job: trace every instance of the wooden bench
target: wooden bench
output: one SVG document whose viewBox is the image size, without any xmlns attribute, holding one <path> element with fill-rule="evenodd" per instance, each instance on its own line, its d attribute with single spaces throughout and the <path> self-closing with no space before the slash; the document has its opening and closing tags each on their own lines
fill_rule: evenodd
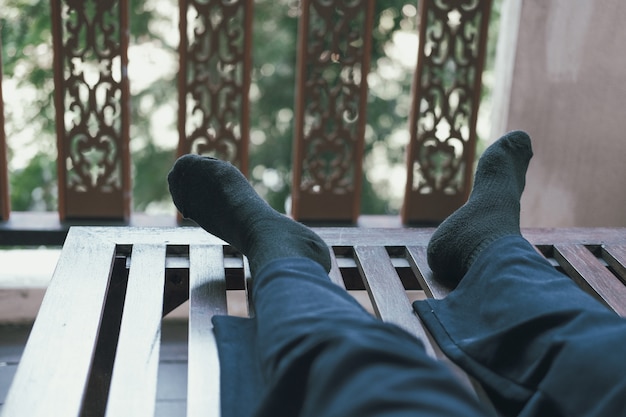
<svg viewBox="0 0 626 417">
<path fill-rule="evenodd" d="M 150 416 L 154 415 L 162 317 L 189 299 L 188 374 L 187 416 L 220 416 L 219 367 L 210 317 L 228 312 L 227 293 L 232 290 L 246 290 L 251 279 L 246 261 L 220 240 L 197 228 L 72 227 L 69 232 L 58 264 L 26 347 L 1 416 Z M 332 281 L 356 294 L 369 294 L 368 307 L 381 319 L 396 323 L 423 340 L 432 354 L 439 355 L 411 307 L 411 300 L 421 297 L 445 297 L 449 289 L 434 282 L 424 252 L 433 229 L 318 228 L 318 232 L 333 250 Z M 527 229 L 524 234 L 550 262 L 620 315 L 626 315 L 626 229 Z"/>
</svg>

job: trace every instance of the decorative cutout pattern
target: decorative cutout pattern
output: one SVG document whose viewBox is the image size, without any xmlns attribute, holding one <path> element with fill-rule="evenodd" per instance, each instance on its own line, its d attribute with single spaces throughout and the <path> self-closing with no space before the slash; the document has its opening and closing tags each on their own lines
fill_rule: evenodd
<svg viewBox="0 0 626 417">
<path fill-rule="evenodd" d="M 127 100 L 124 96 L 122 56 L 120 20 L 120 5 L 118 1 L 68 0 L 61 4 L 62 30 L 62 46 L 60 53 L 63 67 L 63 131 L 62 140 L 65 151 L 66 185 L 68 189 L 77 192 L 88 192 L 92 190 L 106 193 L 122 191 L 122 151 L 128 139 L 123 127 L 123 109 Z"/>
<path fill-rule="evenodd" d="M 4 127 L 5 123 L 3 95 L 2 90 L 2 51 L 1 36 L 0 39 L 0 221 L 6 221 L 9 219 L 10 211 L 10 202 L 8 180 L 7 151 L 5 130 Z"/>
<path fill-rule="evenodd" d="M 422 3 L 422 24 L 420 59 L 416 81 L 416 94 L 413 105 L 412 136 L 409 170 L 410 185 L 406 191 L 426 195 L 434 194 L 455 195 L 468 193 L 471 182 L 470 177 L 475 150 L 475 126 L 480 94 L 480 80 L 484 57 L 485 38 L 491 1 L 469 0 L 429 0 Z"/>
<path fill-rule="evenodd" d="M 184 78 L 180 104 L 184 110 L 183 119 L 180 126 L 181 144 L 180 153 L 192 153 L 212 155 L 230 161 L 241 168 L 247 156 L 248 128 L 248 99 L 250 63 L 249 38 L 252 28 L 248 20 L 253 12 L 251 2 L 244 0 L 190 0 L 181 2 L 181 19 L 185 19 L 185 25 L 181 25 L 181 72 L 180 76 Z"/>
<path fill-rule="evenodd" d="M 303 151 L 302 172 L 298 186 L 302 193 L 314 194 L 327 193 L 341 195 L 355 191 L 361 175 L 360 165 L 362 148 L 362 135 L 365 115 L 359 112 L 367 90 L 362 86 L 362 78 L 367 76 L 370 51 L 365 47 L 370 44 L 364 39 L 371 36 L 371 27 L 366 26 L 367 13 L 371 13 L 372 3 L 368 0 L 356 0 L 340 2 L 328 0 L 314 0 L 304 3 L 304 13 L 308 13 L 308 33 L 302 34 L 307 39 L 306 50 L 300 50 L 305 66 L 301 75 L 304 79 L 303 91 L 298 91 L 303 113 L 302 131 L 297 133 L 301 138 Z"/>
</svg>

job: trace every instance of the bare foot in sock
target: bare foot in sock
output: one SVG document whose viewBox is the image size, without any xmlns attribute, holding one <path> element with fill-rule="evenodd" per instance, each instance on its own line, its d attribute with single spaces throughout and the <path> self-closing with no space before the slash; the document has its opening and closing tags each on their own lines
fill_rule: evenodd
<svg viewBox="0 0 626 417">
<path fill-rule="evenodd" d="M 507 134 L 491 145 L 480 158 L 475 176 L 474 185 L 467 203 L 445 220 L 437 229 L 430 240 L 427 253 L 429 265 L 438 279 L 453 284 L 457 284 L 483 249 L 498 238 L 521 233 L 519 224 L 520 210 L 520 200 L 525 184 L 526 171 L 532 155 L 531 140 L 525 132 L 515 131 Z"/>
<path fill-rule="evenodd" d="M 257 271 L 271 260 L 289 257 L 306 257 L 319 263 L 329 272 L 330 260 L 328 247 L 318 235 L 305 226 L 275 211 L 257 194 L 243 175 L 231 164 L 217 159 L 193 155 L 185 155 L 177 160 L 168 176 L 169 189 L 176 206 L 183 216 L 193 220 L 208 232 L 224 240 L 248 257 L 252 272 Z"/>
</svg>

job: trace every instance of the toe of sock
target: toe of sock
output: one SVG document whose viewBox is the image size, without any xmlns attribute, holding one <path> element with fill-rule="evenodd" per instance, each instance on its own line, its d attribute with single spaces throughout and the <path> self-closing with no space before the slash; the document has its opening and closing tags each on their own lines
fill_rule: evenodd
<svg viewBox="0 0 626 417">
<path fill-rule="evenodd" d="M 516 130 L 508 133 L 501 138 L 506 141 L 512 147 L 517 150 L 525 152 L 532 156 L 532 146 L 530 136 L 525 132 L 520 130 Z"/>
<path fill-rule="evenodd" d="M 190 154 L 179 157 L 168 174 L 167 179 L 170 193 L 173 201 L 178 210 L 185 216 L 185 196 L 187 192 L 185 189 L 185 184 L 187 181 L 187 175 L 191 166 L 195 164 L 200 157 L 197 155 L 192 155 Z"/>
<path fill-rule="evenodd" d="M 463 276 L 464 272 L 461 261 L 451 249 L 448 245 L 443 244 L 441 240 L 436 239 L 431 241 L 427 249 L 427 262 L 434 275 L 435 279 L 439 282 L 452 287 L 456 286 Z"/>
</svg>

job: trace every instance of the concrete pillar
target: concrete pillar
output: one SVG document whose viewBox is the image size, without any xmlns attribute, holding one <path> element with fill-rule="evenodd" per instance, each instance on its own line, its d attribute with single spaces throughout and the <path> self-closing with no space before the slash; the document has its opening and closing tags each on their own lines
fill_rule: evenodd
<svg viewBox="0 0 626 417">
<path fill-rule="evenodd" d="M 527 187 L 522 202 L 522 225 L 536 227 L 589 226 L 626 226 L 626 27 L 626 2 L 619 0 L 504 0 L 502 22 L 498 50 L 492 136 L 496 138 L 506 131 L 517 129 L 526 130 L 532 136 L 535 153 L 527 178 Z"/>
</svg>

